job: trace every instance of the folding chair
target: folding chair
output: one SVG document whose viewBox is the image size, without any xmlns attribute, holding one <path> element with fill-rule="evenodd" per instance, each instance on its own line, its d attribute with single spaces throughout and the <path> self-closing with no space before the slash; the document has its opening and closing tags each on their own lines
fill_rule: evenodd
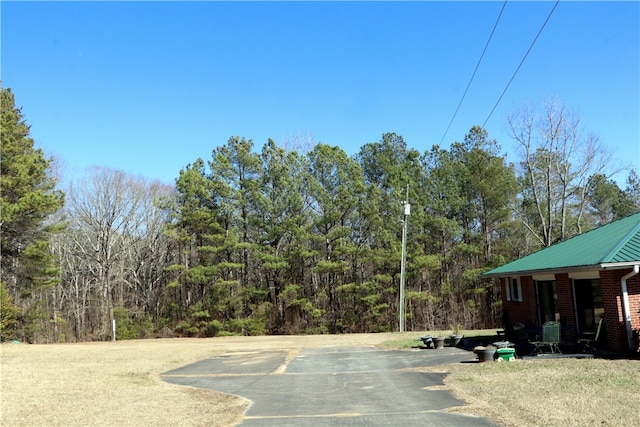
<svg viewBox="0 0 640 427">
<path fill-rule="evenodd" d="M 588 348 L 595 349 L 597 344 L 601 337 L 602 332 L 604 327 L 603 322 L 604 319 L 602 315 L 599 320 L 597 328 L 595 332 L 583 332 L 581 338 L 577 340 L 581 347 L 582 353 Z"/>
<path fill-rule="evenodd" d="M 544 354 L 543 348 L 549 348 L 549 353 L 557 353 L 562 354 L 558 346 L 560 338 L 560 322 L 551 321 L 545 323 L 542 327 L 542 335 L 541 339 L 529 343 L 535 346 L 530 355 L 539 354 Z"/>
</svg>

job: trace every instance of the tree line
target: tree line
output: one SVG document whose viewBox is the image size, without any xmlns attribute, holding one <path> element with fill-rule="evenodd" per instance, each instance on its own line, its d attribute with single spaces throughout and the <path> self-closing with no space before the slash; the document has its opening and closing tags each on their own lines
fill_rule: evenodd
<svg viewBox="0 0 640 427">
<path fill-rule="evenodd" d="M 404 202 L 412 204 L 406 227 L 406 330 L 423 330 L 494 327 L 502 316 L 497 283 L 482 278 L 481 273 L 505 262 L 640 210 L 640 179 L 632 170 L 623 190 L 610 178 L 611 158 L 596 136 L 582 133 L 579 120 L 556 99 L 535 109 L 523 109 L 508 117 L 507 124 L 520 150 L 518 164 L 509 164 L 499 145 L 482 127 L 473 126 L 464 138 L 447 149 L 435 145 L 424 153 L 409 147 L 400 135 L 388 132 L 350 157 L 341 148 L 320 143 L 286 149 L 269 140 L 261 148 L 245 138 L 233 137 L 213 149 L 209 159 L 199 159 L 181 169 L 173 187 L 107 168 L 93 168 L 61 190 L 56 187 L 54 162 L 35 146 L 26 123 L 10 89 L 2 89 L 2 235 L 2 340 L 17 339 L 33 342 L 56 342 L 110 339 L 115 319 L 117 339 L 184 336 L 203 337 L 231 334 L 304 334 L 397 331 Z"/>
</svg>

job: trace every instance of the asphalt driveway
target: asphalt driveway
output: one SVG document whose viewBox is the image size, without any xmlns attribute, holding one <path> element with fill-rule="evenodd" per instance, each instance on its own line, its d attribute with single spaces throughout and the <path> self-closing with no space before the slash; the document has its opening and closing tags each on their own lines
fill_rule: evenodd
<svg viewBox="0 0 640 427">
<path fill-rule="evenodd" d="M 475 361 L 474 353 L 455 348 L 397 351 L 382 350 L 375 347 L 336 347 L 305 348 L 293 356 L 285 351 L 258 351 L 230 353 L 195 363 L 163 374 L 163 380 L 170 383 L 214 390 L 244 397 L 252 402 L 240 426 L 400 426 L 412 424 L 442 426 L 496 426 L 490 420 L 467 415 L 463 411 L 447 412 L 448 408 L 465 406 L 442 386 L 447 364 Z M 428 372 L 417 372 L 415 368 L 431 367 Z"/>
</svg>

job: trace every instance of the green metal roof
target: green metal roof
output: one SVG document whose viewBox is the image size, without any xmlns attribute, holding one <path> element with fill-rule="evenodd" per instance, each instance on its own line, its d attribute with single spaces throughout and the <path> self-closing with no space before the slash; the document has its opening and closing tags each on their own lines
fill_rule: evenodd
<svg viewBox="0 0 640 427">
<path fill-rule="evenodd" d="M 546 248 L 487 272 L 482 276 L 508 276 L 517 273 L 530 273 L 554 270 L 581 269 L 591 267 L 601 268 L 609 264 L 640 263 L 640 211 L 622 219 L 597 228 Z"/>
</svg>

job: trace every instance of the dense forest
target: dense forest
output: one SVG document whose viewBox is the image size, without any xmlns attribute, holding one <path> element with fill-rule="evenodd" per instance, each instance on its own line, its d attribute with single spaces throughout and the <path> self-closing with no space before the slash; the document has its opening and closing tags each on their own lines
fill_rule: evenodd
<svg viewBox="0 0 640 427">
<path fill-rule="evenodd" d="M 115 323 L 117 339 L 184 336 L 206 337 L 230 334 L 306 334 L 398 331 L 402 244 L 406 242 L 405 330 L 421 330 L 493 327 L 500 323 L 501 310 L 498 284 L 481 276 L 487 269 L 640 210 L 640 178 L 632 169 L 623 190 L 610 178 L 616 171 L 606 147 L 593 135 L 583 131 L 578 118 L 557 99 L 509 115 L 506 125 L 518 148 L 518 163 L 509 164 L 498 143 L 480 126 L 473 126 L 461 142 L 420 152 L 409 147 L 400 134 L 386 133 L 351 157 L 338 147 L 321 144 L 283 148 L 270 139 L 262 147 L 237 136 L 214 148 L 208 159 L 196 159 L 181 170 L 172 186 L 106 168 L 93 168 L 61 189 L 56 178 L 55 161 L 36 148 L 24 116 L 10 89 L 2 89 L 1 232 L 1 314 L 2 340 L 16 339 L 31 342 L 64 342 L 111 339 Z"/>
</svg>

